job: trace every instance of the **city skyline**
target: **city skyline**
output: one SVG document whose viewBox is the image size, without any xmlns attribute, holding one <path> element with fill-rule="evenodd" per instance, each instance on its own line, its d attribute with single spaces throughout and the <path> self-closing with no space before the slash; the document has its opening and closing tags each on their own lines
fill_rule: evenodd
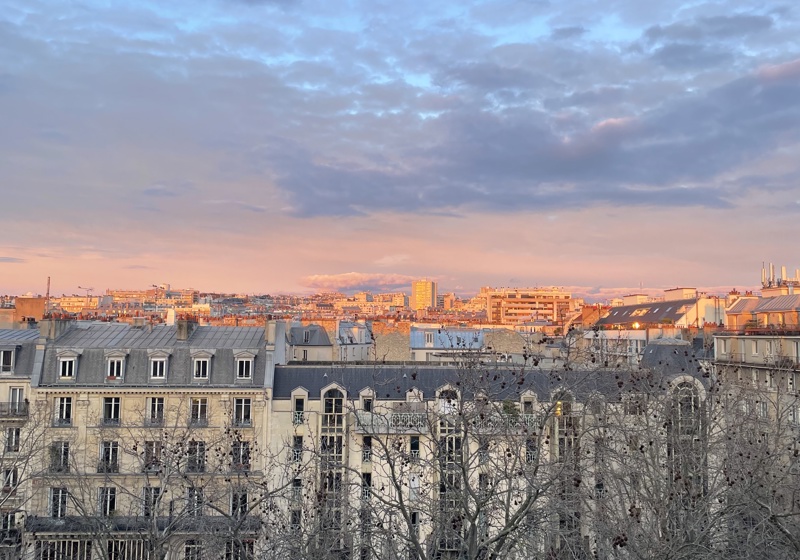
<svg viewBox="0 0 800 560">
<path fill-rule="evenodd" d="M 0 19 L 0 105 L 5 115 L 0 154 L 2 240 L 0 244 L 0 293 L 43 292 L 49 275 L 54 293 L 81 293 L 76 287 L 135 288 L 161 283 L 238 293 L 392 290 L 428 276 L 448 292 L 476 293 L 480 286 L 561 286 L 580 295 L 691 286 L 717 293 L 733 287 L 757 287 L 762 261 L 798 268 L 792 235 L 800 216 L 800 11 L 791 5 L 770 7 L 748 0 L 720 4 L 665 1 L 645 5 L 633 0 L 601 5 L 581 0 L 562 5 L 511 0 L 436 3 L 422 11 L 412 4 L 377 2 L 268 1 L 81 4 L 11 0 Z"/>
</svg>

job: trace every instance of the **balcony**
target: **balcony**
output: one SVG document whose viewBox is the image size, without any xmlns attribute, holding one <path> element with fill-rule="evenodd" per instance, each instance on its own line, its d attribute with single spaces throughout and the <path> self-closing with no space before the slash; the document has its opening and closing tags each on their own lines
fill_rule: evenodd
<svg viewBox="0 0 800 560">
<path fill-rule="evenodd" d="M 199 418 L 200 417 L 196 418 L 194 417 L 189 419 L 189 426 L 192 427 L 208 427 L 208 418 L 203 418 L 205 417 Z"/>
<path fill-rule="evenodd" d="M 372 449 L 370 448 L 366 448 L 362 449 L 362 462 L 365 463 L 370 463 L 372 460 Z"/>
<path fill-rule="evenodd" d="M 29 402 L 5 402 L 0 404 L 0 417 L 9 418 L 21 418 L 28 417 L 29 413 Z"/>
<path fill-rule="evenodd" d="M 102 460 L 98 462 L 97 471 L 99 473 L 119 473 L 119 466 L 117 461 L 109 460 Z"/>
<path fill-rule="evenodd" d="M 160 427 L 164 425 L 164 420 L 163 416 L 155 416 L 151 417 L 144 418 L 144 427 Z"/>
<path fill-rule="evenodd" d="M 53 422 L 53 426 L 56 427 L 71 427 L 72 425 L 72 419 L 70 418 L 55 418 Z"/>
<path fill-rule="evenodd" d="M 474 429 L 479 432 L 492 434 L 493 433 L 522 432 L 535 431 L 540 425 L 540 419 L 537 415 L 529 414 L 497 414 L 475 419 L 472 421 Z"/>
<path fill-rule="evenodd" d="M 384 414 L 356 411 L 356 424 L 355 431 L 359 433 L 374 434 L 428 433 L 429 429 L 427 413 L 421 412 L 391 412 Z"/>
<path fill-rule="evenodd" d="M 248 418 L 238 418 L 234 419 L 234 427 L 241 428 L 247 428 L 252 427 L 252 419 Z"/>
<path fill-rule="evenodd" d="M 116 427 L 120 425 L 120 419 L 118 418 L 103 418 L 102 421 L 102 426 L 109 427 Z"/>
<path fill-rule="evenodd" d="M 292 417 L 292 421 L 293 425 L 302 425 L 304 422 L 304 412 L 302 411 L 294 411 Z"/>
</svg>

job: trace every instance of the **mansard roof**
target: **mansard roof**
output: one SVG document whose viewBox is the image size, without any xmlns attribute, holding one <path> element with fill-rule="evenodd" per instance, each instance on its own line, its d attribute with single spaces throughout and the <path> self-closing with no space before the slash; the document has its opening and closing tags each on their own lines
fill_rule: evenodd
<svg viewBox="0 0 800 560">
<path fill-rule="evenodd" d="M 662 301 L 612 307 L 607 316 L 599 320 L 596 325 L 600 326 L 623 325 L 630 325 L 634 323 L 647 324 L 675 324 L 686 314 L 689 309 L 697 304 L 697 300 L 693 299 Z"/>
</svg>

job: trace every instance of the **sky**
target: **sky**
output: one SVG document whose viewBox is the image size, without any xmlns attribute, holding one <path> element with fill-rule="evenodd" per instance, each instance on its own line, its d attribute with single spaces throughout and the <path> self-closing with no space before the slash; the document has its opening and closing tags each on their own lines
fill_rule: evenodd
<svg viewBox="0 0 800 560">
<path fill-rule="evenodd" d="M 564 286 L 588 297 L 683 286 L 715 290 L 758 285 L 763 261 L 800 269 L 800 4 L 786 0 L 671 1 L 611 0 L 443 0 L 435 2 L 372 0 L 203 0 L 155 2 L 0 0 L 0 293 L 44 292 L 49 275 L 52 294 L 143 288 L 162 283 L 208 291 L 259 293 L 409 289 L 412 278 L 437 279 L 441 292 L 474 293 L 482 286 Z"/>
</svg>

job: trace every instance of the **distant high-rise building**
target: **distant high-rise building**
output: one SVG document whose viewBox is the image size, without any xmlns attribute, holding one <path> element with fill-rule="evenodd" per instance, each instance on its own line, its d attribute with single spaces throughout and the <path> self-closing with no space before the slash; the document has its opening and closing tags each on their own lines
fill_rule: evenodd
<svg viewBox="0 0 800 560">
<path fill-rule="evenodd" d="M 420 280 L 412 282 L 412 292 L 410 306 L 413 310 L 423 310 L 436 307 L 437 299 L 437 286 L 436 282 L 427 280 Z"/>
</svg>

